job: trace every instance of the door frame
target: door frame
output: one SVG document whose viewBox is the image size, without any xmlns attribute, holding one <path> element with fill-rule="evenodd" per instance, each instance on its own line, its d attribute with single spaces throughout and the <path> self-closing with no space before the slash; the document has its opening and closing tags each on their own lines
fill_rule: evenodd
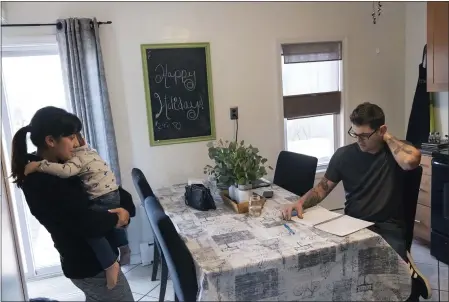
<svg viewBox="0 0 449 302">
<path fill-rule="evenodd" d="M 28 302 L 28 293 L 27 286 L 26 282 L 27 278 L 25 274 L 24 265 L 21 251 L 19 234 L 17 229 L 16 216 L 14 212 L 12 199 L 11 196 L 11 192 L 7 175 L 7 171 L 6 167 L 3 163 L 5 162 L 5 150 L 4 146 L 3 141 L 0 141 L 0 160 L 1 164 L 0 171 L 2 180 L 1 187 L 5 191 L 2 191 L 2 198 L 5 198 L 8 210 L 10 219 L 12 234 L 14 242 L 14 246 L 18 268 L 20 274 L 18 282 L 20 282 L 24 300 Z"/>
</svg>

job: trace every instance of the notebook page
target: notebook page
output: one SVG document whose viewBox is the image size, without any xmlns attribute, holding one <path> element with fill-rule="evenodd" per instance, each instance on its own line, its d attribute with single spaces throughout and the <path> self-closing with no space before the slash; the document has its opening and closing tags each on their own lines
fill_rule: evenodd
<svg viewBox="0 0 449 302">
<path fill-rule="evenodd" d="M 374 223 L 354 218 L 350 216 L 344 215 L 337 219 L 326 222 L 315 226 L 315 228 L 338 236 L 346 236 L 353 233 L 370 226 L 374 224 Z"/>
<path fill-rule="evenodd" d="M 342 216 L 342 214 L 330 211 L 320 206 L 316 206 L 305 210 L 303 214 L 303 219 L 301 219 L 296 216 L 292 217 L 292 220 L 296 222 L 310 226 L 316 226 L 316 225 L 336 218 Z"/>
</svg>

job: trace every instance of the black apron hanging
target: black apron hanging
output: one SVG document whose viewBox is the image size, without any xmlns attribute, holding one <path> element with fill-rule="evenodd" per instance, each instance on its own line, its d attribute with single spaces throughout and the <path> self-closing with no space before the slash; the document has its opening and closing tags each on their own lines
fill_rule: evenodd
<svg viewBox="0 0 449 302">
<path fill-rule="evenodd" d="M 427 44 L 423 51 L 422 61 L 419 65 L 419 74 L 418 81 L 414 98 L 410 115 L 406 137 L 406 140 L 416 146 L 420 146 L 421 143 L 428 142 L 428 140 L 430 129 L 430 103 L 429 94 L 427 91 L 427 74 L 426 70 L 427 52 Z"/>
</svg>

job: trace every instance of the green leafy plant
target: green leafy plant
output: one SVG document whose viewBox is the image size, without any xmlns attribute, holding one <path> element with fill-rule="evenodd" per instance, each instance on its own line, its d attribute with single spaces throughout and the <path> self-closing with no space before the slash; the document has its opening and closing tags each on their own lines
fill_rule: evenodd
<svg viewBox="0 0 449 302">
<path fill-rule="evenodd" d="M 207 164 L 204 168 L 204 173 L 206 174 L 213 175 L 216 179 L 218 184 L 229 186 L 233 185 L 237 182 L 233 174 L 233 157 L 232 155 L 236 148 L 236 144 L 228 141 L 223 142 L 221 139 L 217 142 L 209 142 L 207 145 L 209 158 L 214 161 L 215 165 L 213 166 Z"/>
<path fill-rule="evenodd" d="M 270 166 L 266 165 L 267 159 L 259 155 L 259 150 L 251 145 L 245 147 L 244 140 L 239 143 L 226 141 L 224 143 L 221 139 L 217 142 L 212 142 L 208 143 L 208 148 L 209 158 L 215 161 L 215 166 L 207 165 L 204 169 L 204 174 L 214 175 L 218 183 L 229 186 L 232 185 L 248 185 L 267 174 L 267 169 L 274 169 Z"/>
</svg>

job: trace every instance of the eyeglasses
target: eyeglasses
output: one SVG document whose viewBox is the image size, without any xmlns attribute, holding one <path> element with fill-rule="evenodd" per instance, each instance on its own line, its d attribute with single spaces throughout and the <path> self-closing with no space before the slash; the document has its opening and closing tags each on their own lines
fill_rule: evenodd
<svg viewBox="0 0 449 302">
<path fill-rule="evenodd" d="M 349 128 L 348 133 L 351 137 L 356 138 L 360 138 L 362 140 L 367 140 L 375 133 L 380 129 L 375 129 L 373 132 L 369 133 L 363 133 L 359 134 L 355 133 L 352 129 L 352 127 Z"/>
</svg>

